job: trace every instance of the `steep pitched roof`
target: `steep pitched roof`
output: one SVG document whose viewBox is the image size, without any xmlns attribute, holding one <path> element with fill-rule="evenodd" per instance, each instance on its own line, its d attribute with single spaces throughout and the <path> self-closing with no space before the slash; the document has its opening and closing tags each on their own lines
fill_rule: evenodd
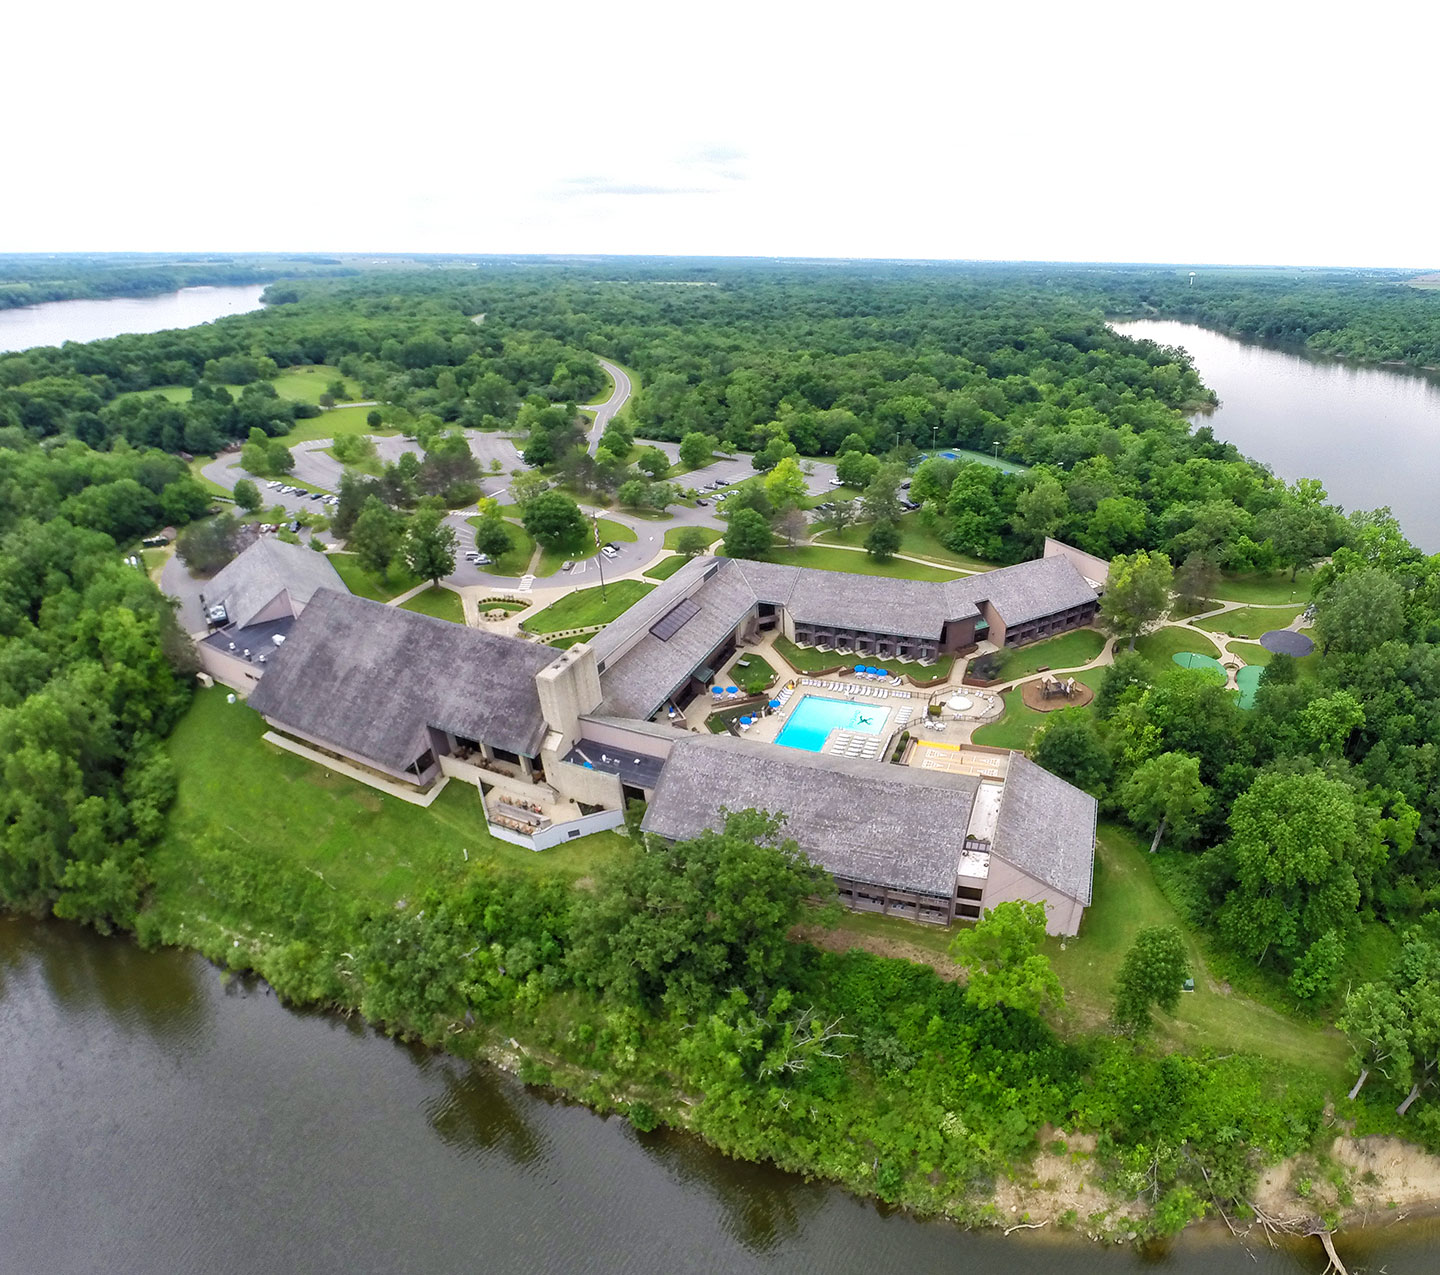
<svg viewBox="0 0 1440 1275">
<path fill-rule="evenodd" d="M 1061 556 L 1026 561 L 1015 565 L 946 582 L 942 586 L 952 619 L 968 613 L 959 609 L 987 601 L 996 609 L 1007 626 L 1013 626 L 1094 602 L 1097 594 L 1069 559 Z"/>
<path fill-rule="evenodd" d="M 347 592 L 345 585 L 326 556 L 306 547 L 291 544 L 271 536 L 264 536 L 251 545 L 215 575 L 205 591 L 211 602 L 224 602 L 230 623 L 243 628 L 282 591 L 288 592 L 292 603 L 297 608 L 305 606 L 318 589 Z"/>
<path fill-rule="evenodd" d="M 831 873 L 875 885 L 947 897 L 953 894 L 965 832 L 979 780 L 975 777 L 817 754 L 726 736 L 687 735 L 674 743 L 641 828 L 671 840 L 683 840 L 724 825 L 721 810 L 761 809 L 787 816 L 782 832 Z"/>
<path fill-rule="evenodd" d="M 1089 906 L 1091 899 L 1097 803 L 1093 797 L 1015 752 L 1010 759 L 990 851 L 1040 881 Z"/>
<path fill-rule="evenodd" d="M 249 700 L 252 707 L 279 724 L 335 744 L 338 749 L 402 770 L 429 748 L 428 726 L 523 755 L 536 756 L 546 730 L 534 676 L 558 657 L 553 648 L 486 632 L 333 591 L 316 592 Z"/>
</svg>

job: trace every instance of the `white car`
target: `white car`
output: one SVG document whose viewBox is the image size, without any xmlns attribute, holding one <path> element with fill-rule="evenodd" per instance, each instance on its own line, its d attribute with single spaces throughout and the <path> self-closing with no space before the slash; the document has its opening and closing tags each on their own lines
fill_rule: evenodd
<svg viewBox="0 0 1440 1275">
<path fill-rule="evenodd" d="M 273 480 L 266 484 L 269 489 L 278 489 L 281 487 L 281 483 L 277 480 Z"/>
</svg>

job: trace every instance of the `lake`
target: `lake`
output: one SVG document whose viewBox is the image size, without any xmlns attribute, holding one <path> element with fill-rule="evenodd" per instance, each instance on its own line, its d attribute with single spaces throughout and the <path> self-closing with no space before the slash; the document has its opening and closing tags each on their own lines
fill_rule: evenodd
<svg viewBox="0 0 1440 1275">
<path fill-rule="evenodd" d="M 1440 474 L 1440 375 L 1346 362 L 1239 340 L 1193 325 L 1172 320 L 1112 321 L 1116 332 L 1188 349 L 1204 382 L 1221 396 L 1220 408 L 1193 418 L 1288 481 L 1301 477 L 1319 477 L 1335 502 L 1350 510 L 1390 506 L 1410 540 L 1427 553 L 1440 552 L 1440 500 L 1433 485 Z"/>
<path fill-rule="evenodd" d="M 145 333 L 193 326 L 226 316 L 260 309 L 264 285 L 195 287 L 153 297 L 58 301 L 25 308 L 0 310 L 0 354 L 40 346 L 59 345 L 66 341 L 86 342 L 124 334 Z"/>
<path fill-rule="evenodd" d="M 1297 1252 L 1255 1247 L 1255 1261 L 1224 1234 L 1188 1238 L 1165 1256 L 1066 1237 L 983 1235 L 882 1210 L 841 1190 L 721 1156 L 686 1135 L 637 1133 L 624 1121 L 546 1097 L 493 1070 L 396 1044 L 352 1019 L 286 1010 L 262 984 L 229 979 L 196 955 L 175 951 L 148 952 L 70 925 L 0 916 L 0 1268 L 8 1273 L 303 1272 L 448 1272 L 673 1275 L 684 1272 L 750 1272 L 776 1275 L 892 1271 L 970 1275 L 1122 1275 L 1158 1269 L 1173 1275 L 1317 1275 L 1324 1265 L 1314 1241 Z M 1440 1229 L 1426 1224 L 1341 1249 L 1395 1275 L 1430 1271 Z"/>
</svg>

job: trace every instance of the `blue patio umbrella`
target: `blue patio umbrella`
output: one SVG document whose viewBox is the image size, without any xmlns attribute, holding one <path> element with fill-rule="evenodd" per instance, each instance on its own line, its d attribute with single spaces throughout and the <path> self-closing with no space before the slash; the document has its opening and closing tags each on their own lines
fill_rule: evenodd
<svg viewBox="0 0 1440 1275">
<path fill-rule="evenodd" d="M 881 668 L 875 671 L 881 676 L 889 676 L 888 669 Z"/>
<path fill-rule="evenodd" d="M 727 688 L 728 694 L 733 695 L 738 694 L 738 687 L 732 685 Z"/>
<path fill-rule="evenodd" d="M 854 671 L 858 673 L 862 673 L 866 671 L 866 666 L 857 663 L 854 667 Z"/>
<path fill-rule="evenodd" d="M 754 719 L 751 715 L 745 715 L 740 718 L 741 724 L 748 725 L 753 723 Z"/>
<path fill-rule="evenodd" d="M 781 706 L 779 699 L 771 699 L 769 702 L 769 707 L 773 708 L 777 708 Z"/>
<path fill-rule="evenodd" d="M 720 696 L 724 694 L 724 688 L 718 685 L 711 688 L 712 694 L 716 696 Z"/>
</svg>

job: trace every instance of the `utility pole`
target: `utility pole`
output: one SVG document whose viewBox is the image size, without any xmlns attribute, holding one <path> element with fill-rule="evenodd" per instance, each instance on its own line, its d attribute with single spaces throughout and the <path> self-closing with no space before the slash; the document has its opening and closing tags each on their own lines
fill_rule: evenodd
<svg viewBox="0 0 1440 1275">
<path fill-rule="evenodd" d="M 607 598 L 603 564 L 605 555 L 601 552 L 597 552 L 596 559 L 600 574 L 600 585 L 602 592 L 602 601 Z M 592 523 L 595 543 L 598 551 L 601 544 L 598 522 L 598 515 L 592 513 Z"/>
<path fill-rule="evenodd" d="M 934 425 L 932 428 L 932 453 L 934 453 L 938 446 L 938 425 Z"/>
<path fill-rule="evenodd" d="M 994 452 L 995 458 L 998 465 L 998 440 L 994 444 Z"/>
</svg>

